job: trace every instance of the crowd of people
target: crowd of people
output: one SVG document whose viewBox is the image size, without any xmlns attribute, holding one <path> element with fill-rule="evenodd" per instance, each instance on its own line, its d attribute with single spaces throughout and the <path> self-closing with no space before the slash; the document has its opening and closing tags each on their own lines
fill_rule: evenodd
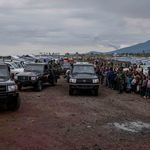
<svg viewBox="0 0 150 150">
<path fill-rule="evenodd" d="M 105 64 L 102 60 L 100 61 L 95 61 L 95 66 L 96 72 L 99 77 L 100 81 L 100 83 L 114 90 L 118 90 L 119 93 L 125 92 L 130 93 L 135 93 L 139 94 L 144 98 L 150 98 L 150 68 L 147 75 L 143 74 L 143 69 L 139 66 L 135 64 L 134 65 L 128 64 L 129 65 L 121 64 L 115 64 L 115 65 L 111 62 L 109 62 L 109 64 L 105 62 Z"/>
<path fill-rule="evenodd" d="M 100 84 L 104 85 L 109 88 L 118 91 L 118 93 L 123 93 L 123 92 L 140 94 L 143 98 L 150 98 L 150 67 L 148 73 L 146 74 L 143 73 L 143 69 L 140 65 L 134 64 L 132 64 L 128 62 L 115 62 L 110 60 L 102 59 L 91 59 L 89 60 L 81 60 L 83 61 L 87 61 L 94 64 L 96 72 L 100 80 Z M 59 63 L 59 65 L 55 63 L 52 60 L 51 64 L 55 64 L 54 67 L 55 68 L 60 68 L 61 64 L 60 66 L 61 63 Z M 72 63 L 70 61 L 70 63 L 72 67 Z"/>
</svg>

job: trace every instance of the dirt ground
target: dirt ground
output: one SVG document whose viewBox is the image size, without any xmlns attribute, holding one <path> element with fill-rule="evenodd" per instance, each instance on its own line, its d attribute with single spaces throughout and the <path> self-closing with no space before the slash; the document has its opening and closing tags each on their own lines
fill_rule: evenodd
<svg viewBox="0 0 150 150">
<path fill-rule="evenodd" d="M 42 92 L 35 92 L 30 88 L 23 89 L 23 90 L 20 94 L 22 101 L 21 108 L 16 112 L 10 112 L 6 111 L 0 112 L 0 150 L 150 150 L 150 129 L 143 129 L 138 132 L 130 132 L 114 127 L 113 122 L 121 123 L 135 121 L 139 121 L 147 123 L 150 123 L 150 100 L 146 100 L 135 94 L 118 94 L 117 91 L 110 90 L 103 86 L 100 87 L 98 97 L 92 96 L 89 92 L 85 93 L 79 93 L 74 96 L 68 96 L 68 85 L 63 78 L 59 80 L 58 85 L 54 87 L 46 85 Z"/>
</svg>

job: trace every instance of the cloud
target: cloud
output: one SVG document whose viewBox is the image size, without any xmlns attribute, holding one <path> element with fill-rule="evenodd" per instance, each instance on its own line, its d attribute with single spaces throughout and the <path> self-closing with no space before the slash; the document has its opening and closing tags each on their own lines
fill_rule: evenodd
<svg viewBox="0 0 150 150">
<path fill-rule="evenodd" d="M 105 10 L 106 11 L 108 11 L 114 13 L 118 15 L 125 16 L 133 18 L 149 18 L 150 16 L 149 10 L 150 2 L 149 0 L 144 0 L 140 1 L 134 0 L 110 0 L 106 1 L 104 0 L 100 0 L 99 3 L 101 3 L 101 8 Z"/>
<path fill-rule="evenodd" d="M 122 47 L 122 45 L 131 45 L 135 43 L 146 41 L 150 39 L 150 12 L 149 8 L 150 2 L 149 0 L 138 1 L 134 0 L 125 0 L 127 1 L 119 0 L 75 0 L 77 1 L 69 0 L 27 0 L 0 0 L 0 51 L 3 51 L 5 49 L 13 49 L 8 51 L 10 53 L 22 53 L 21 49 L 31 52 L 36 52 L 40 49 L 48 49 L 61 50 L 61 52 L 65 52 L 67 48 L 71 52 L 78 51 L 76 50 L 87 51 L 93 50 L 106 51 L 113 50 Z"/>
</svg>

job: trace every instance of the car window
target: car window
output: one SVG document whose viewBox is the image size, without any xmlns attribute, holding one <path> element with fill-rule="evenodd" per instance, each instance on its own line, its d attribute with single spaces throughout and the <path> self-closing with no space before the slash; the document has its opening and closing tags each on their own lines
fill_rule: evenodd
<svg viewBox="0 0 150 150">
<path fill-rule="evenodd" d="M 11 64 L 15 70 L 16 69 L 19 68 L 18 65 L 13 62 Z"/>
<path fill-rule="evenodd" d="M 8 72 L 7 66 L 2 66 L 1 64 L 0 69 L 0 78 L 9 78 L 9 70 Z"/>
<path fill-rule="evenodd" d="M 70 63 L 64 63 L 63 66 L 63 68 L 70 68 L 71 67 Z"/>
<path fill-rule="evenodd" d="M 43 72 L 44 70 L 44 66 L 41 64 L 27 64 L 25 67 L 25 71 L 38 72 Z"/>
</svg>

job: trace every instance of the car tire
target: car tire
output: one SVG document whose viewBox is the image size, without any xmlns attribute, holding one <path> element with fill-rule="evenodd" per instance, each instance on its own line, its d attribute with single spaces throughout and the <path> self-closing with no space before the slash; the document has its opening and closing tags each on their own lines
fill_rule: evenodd
<svg viewBox="0 0 150 150">
<path fill-rule="evenodd" d="M 21 100 L 19 96 L 18 96 L 14 98 L 13 98 L 7 102 L 7 109 L 11 111 L 16 111 L 20 108 Z"/>
<path fill-rule="evenodd" d="M 74 91 L 71 87 L 69 90 L 69 95 L 72 96 L 74 92 Z"/>
<path fill-rule="evenodd" d="M 36 85 L 35 87 L 37 91 L 42 91 L 42 84 L 41 80 L 39 80 Z"/>
<path fill-rule="evenodd" d="M 97 96 L 98 96 L 98 89 L 95 89 L 94 91 L 94 95 Z"/>
<path fill-rule="evenodd" d="M 56 84 L 58 81 L 57 77 L 55 80 Z"/>
<path fill-rule="evenodd" d="M 22 85 L 20 84 L 16 85 L 18 86 L 18 90 L 21 91 L 22 89 Z"/>
<path fill-rule="evenodd" d="M 51 85 L 54 86 L 56 85 L 56 80 L 53 78 L 51 82 Z"/>
</svg>

